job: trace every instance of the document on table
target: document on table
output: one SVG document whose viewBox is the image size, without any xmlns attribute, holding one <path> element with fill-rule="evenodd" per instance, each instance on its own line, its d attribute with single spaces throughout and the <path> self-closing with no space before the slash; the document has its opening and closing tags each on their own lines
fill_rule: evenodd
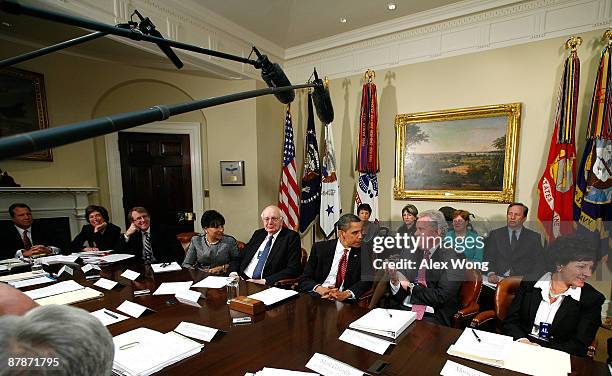
<svg viewBox="0 0 612 376">
<path fill-rule="evenodd" d="M 250 298 L 262 301 L 266 306 L 272 305 L 281 301 L 289 298 L 293 296 L 298 295 L 298 292 L 292 290 L 288 290 L 272 287 L 254 294 L 247 296 Z"/>
<path fill-rule="evenodd" d="M 230 277 L 212 276 L 208 276 L 195 284 L 191 287 L 198 288 L 221 288 L 226 286 L 229 282 L 234 279 Z"/>
<path fill-rule="evenodd" d="M 121 277 L 123 277 L 132 281 L 136 280 L 140 275 L 140 273 L 133 271 L 129 269 L 126 269 L 121 275 Z"/>
<path fill-rule="evenodd" d="M 92 270 L 98 271 L 102 270 L 97 265 L 87 264 L 81 268 L 84 274 Z"/>
<path fill-rule="evenodd" d="M 115 323 L 122 321 L 127 320 L 129 317 L 116 312 L 111 311 L 104 308 L 90 313 L 101 321 L 103 325 L 108 326 Z"/>
<path fill-rule="evenodd" d="M 148 308 L 139 304 L 131 302 L 126 300 L 121 305 L 117 307 L 117 311 L 118 310 L 127 314 L 135 318 L 137 318 L 141 316 Z"/>
<path fill-rule="evenodd" d="M 151 264 L 154 273 L 168 272 L 175 271 L 179 271 L 181 270 L 181 266 L 176 262 L 171 262 L 173 263 L 165 263 Z"/>
<path fill-rule="evenodd" d="M 7 283 L 9 284 L 15 288 L 19 288 L 36 285 L 41 284 L 56 282 L 56 280 L 49 277 L 45 275 L 46 276 L 42 276 L 35 278 L 25 279 L 27 280 L 11 281 Z"/>
<path fill-rule="evenodd" d="M 323 354 L 315 353 L 308 362 L 305 367 L 326 376 L 363 376 L 365 373 L 349 365 Z"/>
<path fill-rule="evenodd" d="M 507 348 L 513 341 L 513 337 L 467 328 L 466 328 L 457 340 L 455 344 L 451 345 L 447 351 L 448 354 L 498 367 L 503 367 L 507 352 Z"/>
<path fill-rule="evenodd" d="M 109 280 L 104 278 L 100 278 L 99 280 L 94 283 L 94 286 L 102 288 L 108 290 L 112 290 L 117 284 L 117 282 L 115 281 Z"/>
<path fill-rule="evenodd" d="M 218 329 L 213 328 L 188 322 L 182 321 L 173 331 L 185 336 L 197 339 L 208 342 L 212 341 L 213 337 L 215 336 L 218 331 Z"/>
<path fill-rule="evenodd" d="M 34 300 L 73 291 L 86 288 L 73 280 L 69 280 L 65 281 L 45 287 L 33 290 L 27 291 L 24 293 L 29 297 Z"/>
<path fill-rule="evenodd" d="M 357 320 L 351 323 L 348 327 L 355 329 L 395 339 L 397 339 L 406 328 L 416 320 L 416 313 L 411 311 L 396 310 L 380 308 L 375 308 Z"/>
<path fill-rule="evenodd" d="M 193 283 L 191 280 L 186 282 L 169 282 L 161 283 L 157 290 L 152 295 L 173 295 L 181 291 L 185 290 L 189 290 Z"/>
<path fill-rule="evenodd" d="M 44 272 L 25 272 L 23 273 L 18 273 L 0 277 L 0 282 L 6 282 L 22 280 L 33 278 L 37 278 L 41 276 L 47 274 Z"/>
<path fill-rule="evenodd" d="M 382 355 L 392 343 L 388 341 L 359 332 L 350 329 L 346 329 L 339 338 L 340 340 L 365 349 Z"/>
<path fill-rule="evenodd" d="M 452 361 L 451 360 L 447 360 L 440 373 L 441 376 L 491 376 L 488 374 L 463 365 Z"/>
<path fill-rule="evenodd" d="M 121 261 L 135 257 L 134 255 L 130 254 L 111 254 L 101 257 L 100 256 L 100 260 L 107 263 L 112 263 Z"/>
<path fill-rule="evenodd" d="M 103 297 L 105 295 L 99 291 L 89 287 L 83 287 L 82 289 L 66 292 L 41 298 L 34 300 L 41 306 L 54 304 L 59 305 L 66 305 L 80 302 L 92 299 Z"/>
<path fill-rule="evenodd" d="M 77 255 L 57 255 L 47 256 L 39 258 L 39 260 L 42 264 L 49 265 L 60 263 L 74 263 L 79 257 L 78 253 Z"/>
</svg>

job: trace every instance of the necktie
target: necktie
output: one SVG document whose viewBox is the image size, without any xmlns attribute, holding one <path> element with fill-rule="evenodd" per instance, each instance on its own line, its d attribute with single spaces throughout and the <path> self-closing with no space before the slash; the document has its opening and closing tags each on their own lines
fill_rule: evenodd
<svg viewBox="0 0 612 376">
<path fill-rule="evenodd" d="M 518 244 L 518 239 L 517 235 L 516 230 L 513 230 L 512 233 L 512 235 L 510 243 L 510 247 L 512 251 L 514 251 L 516 250 L 517 242 Z"/>
<path fill-rule="evenodd" d="M 340 288 L 343 284 L 347 268 L 348 260 L 348 249 L 344 249 L 344 252 L 340 259 L 338 266 L 338 271 L 336 277 L 336 282 L 335 286 L 336 288 Z"/>
<path fill-rule="evenodd" d="M 147 231 L 143 233 L 144 238 L 143 255 L 144 260 L 145 264 L 150 264 L 152 261 L 153 257 L 150 239 L 150 235 Z"/>
<path fill-rule="evenodd" d="M 29 250 L 32 246 L 32 244 L 28 235 L 28 230 L 24 230 L 23 235 L 23 242 L 24 248 L 25 250 Z"/>
<path fill-rule="evenodd" d="M 418 304 L 412 304 L 411 310 L 417 314 L 416 320 L 422 320 L 423 317 L 426 310 L 426 305 Z M 423 267 L 420 267 L 417 274 L 417 283 L 427 288 L 426 273 L 427 268 Z M 425 262 L 428 264 L 430 257 L 430 252 L 427 250 L 425 250 L 423 256 L 422 263 Z"/>
<path fill-rule="evenodd" d="M 263 250 L 259 256 L 259 259 L 252 276 L 253 279 L 261 279 L 262 274 L 264 266 L 270 251 L 272 245 L 273 237 L 274 236 L 269 236 L 266 244 Z"/>
</svg>

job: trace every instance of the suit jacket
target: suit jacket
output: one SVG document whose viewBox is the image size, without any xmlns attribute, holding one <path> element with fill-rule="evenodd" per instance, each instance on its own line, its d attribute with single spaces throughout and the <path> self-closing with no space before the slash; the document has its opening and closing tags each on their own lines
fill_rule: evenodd
<svg viewBox="0 0 612 376">
<path fill-rule="evenodd" d="M 281 279 L 292 278 L 296 278 L 302 273 L 301 258 L 301 241 L 298 233 L 283 226 L 274 242 L 267 259 L 262 273 L 262 277 L 268 285 L 272 285 Z M 249 278 L 244 273 L 259 247 L 269 234 L 263 228 L 255 231 L 247 244 L 238 257 L 234 257 L 230 263 L 230 272 L 236 272 L 244 278 Z"/>
<path fill-rule="evenodd" d="M 71 243 L 71 250 L 76 251 L 80 251 L 85 247 L 84 243 L 87 242 L 87 247 L 97 247 L 100 251 L 113 250 L 120 248 L 121 229 L 117 226 L 111 223 L 107 223 L 107 225 L 103 232 L 94 233 L 94 227 L 90 224 L 84 225 L 79 233 Z"/>
<path fill-rule="evenodd" d="M 18 250 L 24 249 L 23 240 L 12 222 L 5 222 L 0 228 L 0 259 L 13 258 Z M 38 222 L 34 221 L 31 227 L 31 235 L 32 245 L 37 245 L 54 246 L 60 248 L 62 247 L 62 243 L 59 237 Z"/>
<path fill-rule="evenodd" d="M 601 309 L 605 297 L 586 282 L 581 291 L 580 301 L 575 300 L 569 296 L 565 296 L 552 322 L 549 333 L 550 341 L 537 341 L 540 345 L 563 351 L 573 355 L 585 357 L 588 347 L 592 342 L 601 323 Z M 522 281 L 516 295 L 509 308 L 507 316 L 502 325 L 503 333 L 511 336 L 515 339 L 526 338 L 533 341 L 530 335 L 537 311 L 542 300 L 542 289 L 534 287 L 536 281 Z"/>
<path fill-rule="evenodd" d="M 447 263 L 448 269 L 436 268 L 426 269 L 426 275 L 427 287 L 419 285 L 414 286 L 410 300 L 410 304 L 423 304 L 434 308 L 434 315 L 433 320 L 442 325 L 451 326 L 451 322 L 452 316 L 460 309 L 460 292 L 461 286 L 465 273 L 464 269 L 453 269 L 451 259 L 463 259 L 463 255 L 454 251 L 453 249 L 439 247 L 430 258 L 431 262 L 443 262 Z M 412 257 L 408 256 L 405 258 L 416 260 L 415 268 L 407 271 L 405 275 L 409 281 L 416 281 L 418 270 L 424 255 L 423 251 L 419 249 Z M 409 294 L 408 290 L 401 288 L 397 294 L 391 296 L 397 306 L 403 307 L 402 303 Z"/>
<path fill-rule="evenodd" d="M 184 252 L 182 247 L 175 235 L 168 231 L 165 227 L 152 224 L 150 227 L 152 252 L 157 262 L 171 262 L 176 261 L 180 264 L 184 256 Z M 124 236 L 120 235 L 119 247 L 122 252 L 133 254 L 143 262 L 143 249 L 142 232 L 138 231 L 131 235 L 127 243 Z"/>
<path fill-rule="evenodd" d="M 316 243 L 312 247 L 309 258 L 299 282 L 299 290 L 303 292 L 311 292 L 317 284 L 322 284 L 330 273 L 335 252 L 336 247 L 338 240 L 330 240 Z M 371 288 L 373 282 L 362 280 L 362 253 L 360 248 L 351 248 L 348 255 L 348 259 L 347 268 L 344 281 L 344 289 L 352 291 L 356 299 L 358 299 Z M 363 268 L 370 268 L 371 264 L 368 258 L 364 258 Z"/>
<path fill-rule="evenodd" d="M 484 260 L 489 262 L 489 272 L 494 272 L 499 276 L 510 270 L 510 276 L 520 275 L 527 279 L 537 280 L 545 272 L 546 266 L 546 258 L 542 247 L 540 235 L 537 233 L 524 227 L 522 228 L 515 251 L 513 252 L 510 247 L 510 240 L 507 226 L 493 230 L 490 234 L 485 243 L 484 256 Z"/>
</svg>

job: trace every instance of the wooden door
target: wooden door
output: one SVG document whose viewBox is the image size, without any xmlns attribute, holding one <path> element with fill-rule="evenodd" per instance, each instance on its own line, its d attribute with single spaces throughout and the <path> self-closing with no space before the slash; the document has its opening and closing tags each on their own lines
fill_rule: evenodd
<svg viewBox="0 0 612 376">
<path fill-rule="evenodd" d="M 123 192 L 123 204 L 126 217 L 126 226 L 132 222 L 127 216 L 127 211 L 134 206 L 144 206 L 150 213 L 152 223 L 165 225 L 176 233 L 193 231 L 192 194 L 189 136 L 180 134 L 167 134 L 145 133 L 119 132 L 119 144 Z"/>
</svg>

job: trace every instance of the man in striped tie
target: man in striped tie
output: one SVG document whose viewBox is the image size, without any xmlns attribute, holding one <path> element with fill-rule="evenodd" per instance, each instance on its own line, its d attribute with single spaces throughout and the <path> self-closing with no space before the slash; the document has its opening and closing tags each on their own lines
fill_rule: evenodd
<svg viewBox="0 0 612 376">
<path fill-rule="evenodd" d="M 232 259 L 230 263 L 230 276 L 240 276 L 244 279 L 259 284 L 273 285 L 279 280 L 298 277 L 302 273 L 301 256 L 301 241 L 298 233 L 283 226 L 280 208 L 272 205 L 265 208 L 261 214 L 263 228 L 256 230 L 238 258 Z"/>
<path fill-rule="evenodd" d="M 362 230 L 363 223 L 356 215 L 348 213 L 341 216 L 337 222 L 338 234 L 338 239 L 319 242 L 314 244 L 303 274 L 300 278 L 299 289 L 304 292 L 313 292 L 323 298 L 340 301 L 353 301 L 359 298 L 371 288 L 372 283 L 367 276 L 371 276 L 371 264 L 367 255 L 362 257 L 361 247 L 363 235 Z"/>
</svg>

